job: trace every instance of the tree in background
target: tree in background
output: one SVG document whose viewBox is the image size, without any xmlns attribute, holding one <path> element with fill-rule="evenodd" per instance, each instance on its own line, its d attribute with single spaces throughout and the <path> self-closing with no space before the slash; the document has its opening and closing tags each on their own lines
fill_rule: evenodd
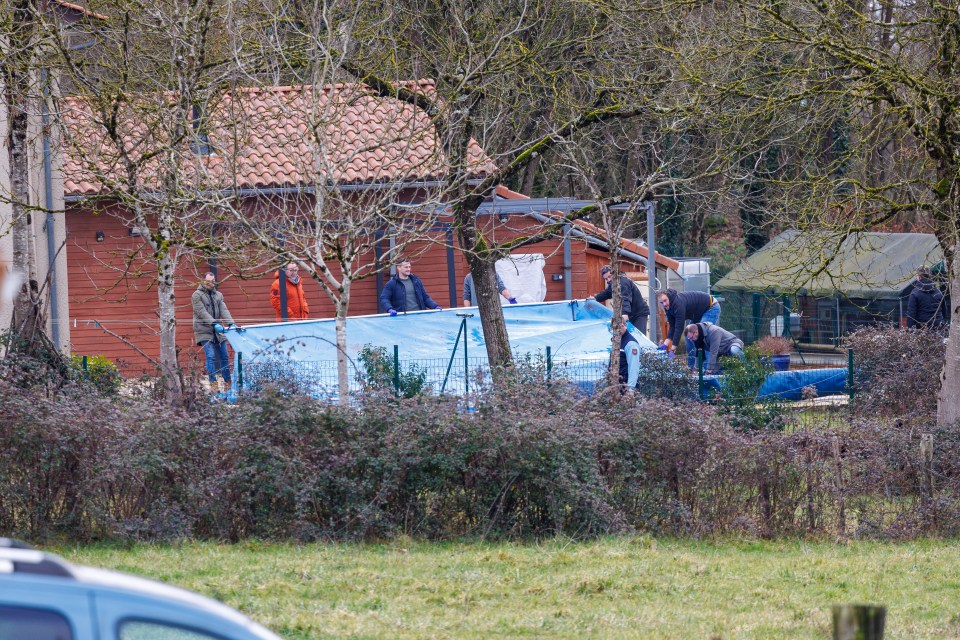
<svg viewBox="0 0 960 640">
<path fill-rule="evenodd" d="M 960 253 L 960 134 L 960 104 L 957 100 L 960 41 L 960 14 L 956 7 L 926 0 L 907 4 L 806 0 L 783 0 L 779 2 L 742 2 L 735 6 L 678 2 L 662 6 L 678 35 L 673 51 L 677 64 L 677 81 L 690 89 L 695 117 L 709 116 L 723 140 L 731 178 L 741 172 L 744 159 L 777 153 L 779 171 L 764 193 L 773 226 L 794 227 L 822 237 L 825 257 L 849 235 L 909 219 L 912 226 L 931 230 L 939 240 L 947 262 L 953 310 L 946 358 L 941 378 L 938 422 L 944 426 L 960 421 L 960 396 L 952 392 L 960 381 Z M 741 62 L 746 59 L 768 60 L 761 83 Z M 829 260 L 803 265 L 803 277 L 831 271 Z"/>
<path fill-rule="evenodd" d="M 523 175 L 522 185 L 534 184 L 529 176 L 547 153 L 557 165 L 569 160 L 567 145 L 609 122 L 637 117 L 650 110 L 648 88 L 654 80 L 646 65 L 632 55 L 638 50 L 623 39 L 617 21 L 599 6 L 573 2 L 485 4 L 435 2 L 431 0 L 406 0 L 392 4 L 370 40 L 354 43 L 344 68 L 379 93 L 417 105 L 431 118 L 446 167 L 443 197 L 450 205 L 459 246 L 466 256 L 477 289 L 480 317 L 493 374 L 513 363 L 494 279 L 493 263 L 513 250 L 557 233 L 563 223 L 547 225 L 541 232 L 499 245 L 485 236 L 477 224 L 476 211 L 495 186 Z M 493 167 L 478 180 L 469 148 L 473 139 L 491 156 Z M 427 95 L 407 90 L 400 80 L 413 77 L 435 78 L 436 94 Z M 635 188 L 632 182 L 625 191 L 612 196 L 609 201 L 626 200 Z M 567 218 L 586 215 L 589 211 L 577 211 Z"/>
<path fill-rule="evenodd" d="M 222 15 L 229 14 L 232 5 L 206 0 L 172 4 L 147 0 L 110 0 L 95 7 L 106 18 L 96 33 L 96 46 L 78 52 L 63 37 L 57 43 L 62 82 L 72 93 L 58 104 L 58 119 L 64 126 L 64 141 L 70 148 L 71 161 L 65 168 L 77 181 L 84 180 L 97 186 L 88 203 L 122 219 L 124 223 L 139 230 L 149 255 L 145 256 L 157 287 L 160 347 L 159 366 L 165 390 L 177 399 L 183 387 L 176 346 L 175 286 L 178 260 L 188 258 L 192 251 L 212 252 L 208 232 L 219 199 L 220 176 L 212 175 L 208 162 L 212 151 L 206 144 L 207 113 L 233 75 L 233 62 L 224 56 Z"/>
</svg>

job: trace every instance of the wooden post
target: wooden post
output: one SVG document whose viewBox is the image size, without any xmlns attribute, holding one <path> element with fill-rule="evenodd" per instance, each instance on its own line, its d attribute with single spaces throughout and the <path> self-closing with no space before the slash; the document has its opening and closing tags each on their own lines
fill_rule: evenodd
<svg viewBox="0 0 960 640">
<path fill-rule="evenodd" d="M 838 605 L 833 607 L 833 640 L 882 640 L 884 631 L 886 607 L 867 605 Z"/>
<path fill-rule="evenodd" d="M 921 434 L 920 443 L 921 497 L 921 504 L 926 507 L 932 502 L 933 498 L 933 434 Z"/>
</svg>

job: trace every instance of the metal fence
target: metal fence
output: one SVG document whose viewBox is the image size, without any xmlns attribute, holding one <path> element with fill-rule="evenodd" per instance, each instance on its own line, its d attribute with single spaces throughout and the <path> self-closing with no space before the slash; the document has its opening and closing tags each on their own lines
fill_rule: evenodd
<svg viewBox="0 0 960 640">
<path fill-rule="evenodd" d="M 348 382 L 350 391 L 354 393 L 379 388 L 391 388 L 399 395 L 415 395 L 419 393 L 446 393 L 461 395 L 487 388 L 491 380 L 489 361 L 484 357 L 457 357 L 441 359 L 402 359 L 398 347 L 394 347 L 393 354 L 375 361 L 365 360 L 348 360 Z M 332 397 L 338 395 L 338 369 L 335 361 L 248 360 L 239 354 L 236 374 L 243 390 L 257 392 L 268 386 L 281 386 L 293 391 Z M 547 383 L 552 379 L 564 379 L 588 390 L 606 374 L 608 364 L 607 360 L 587 360 L 568 358 L 554 358 L 548 348 L 547 353 L 519 357 L 518 361 L 525 374 L 539 377 Z"/>
<path fill-rule="evenodd" d="M 423 393 L 463 395 L 488 389 L 491 379 L 489 363 L 485 357 L 430 359 L 403 359 L 399 347 L 395 346 L 392 351 L 380 350 L 374 356 L 350 360 L 348 364 L 348 383 L 351 394 L 374 389 L 391 390 L 398 395 L 411 396 Z M 338 396 L 337 361 L 251 360 L 238 353 L 236 377 L 244 392 L 258 392 L 269 386 L 281 387 L 293 393 L 303 393 L 330 398 Z M 789 375 L 781 376 L 782 383 L 774 397 L 759 400 L 780 402 L 817 399 L 827 387 L 832 395 L 851 395 L 853 386 L 853 352 L 807 353 L 801 351 L 792 353 L 788 365 Z M 686 392 L 709 402 L 715 400 L 722 386 L 720 377 L 707 375 L 701 360 L 692 375 L 686 372 L 679 357 L 672 366 L 661 366 L 665 358 L 660 352 L 648 352 L 644 357 L 639 388 L 644 395 L 682 397 Z M 518 369 L 530 379 L 546 382 L 564 380 L 587 392 L 592 392 L 598 384 L 604 384 L 608 369 L 608 361 L 554 357 L 548 348 L 545 353 L 517 357 Z"/>
<path fill-rule="evenodd" d="M 721 325 L 749 344 L 769 335 L 788 336 L 801 346 L 821 346 L 836 347 L 840 345 L 843 337 L 863 327 L 876 326 L 902 327 L 906 324 L 906 298 L 860 298 L 775 295 L 747 292 L 723 292 Z"/>
</svg>

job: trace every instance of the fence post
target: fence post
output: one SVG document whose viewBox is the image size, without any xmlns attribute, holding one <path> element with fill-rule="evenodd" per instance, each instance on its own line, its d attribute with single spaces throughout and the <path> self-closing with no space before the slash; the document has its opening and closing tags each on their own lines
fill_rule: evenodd
<svg viewBox="0 0 960 640">
<path fill-rule="evenodd" d="M 399 349 L 399 345 L 394 345 L 394 381 L 395 391 L 396 395 L 400 396 L 400 376 Z"/>
<path fill-rule="evenodd" d="M 237 378 L 238 386 L 237 391 L 239 395 L 242 392 L 243 384 L 243 369 L 242 352 L 237 352 Z"/>
<path fill-rule="evenodd" d="M 465 397 L 469 397 L 469 372 L 468 349 L 468 345 L 466 325 L 467 318 L 465 316 L 462 320 L 462 325 L 464 342 L 464 346 L 465 388 Z"/>
<path fill-rule="evenodd" d="M 546 346 L 546 373 L 547 381 L 548 387 L 551 379 L 552 365 L 552 352 L 550 346 Z"/>
<path fill-rule="evenodd" d="M 868 605 L 838 605 L 833 607 L 833 640 L 882 640 L 884 632 L 885 616 L 886 611 L 885 607 Z"/>
<path fill-rule="evenodd" d="M 848 372 L 847 379 L 849 399 L 853 401 L 854 395 L 854 360 L 853 349 L 851 348 L 847 350 L 848 352 Z"/>
<path fill-rule="evenodd" d="M 88 359 L 88 355 L 82 355 L 82 369 L 84 373 L 84 378 L 87 379 L 89 378 Z"/>
</svg>

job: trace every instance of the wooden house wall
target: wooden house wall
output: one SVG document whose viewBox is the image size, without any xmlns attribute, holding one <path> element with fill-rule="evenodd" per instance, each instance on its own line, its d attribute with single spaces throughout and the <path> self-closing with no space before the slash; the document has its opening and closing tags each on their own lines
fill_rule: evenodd
<svg viewBox="0 0 960 640">
<path fill-rule="evenodd" d="M 159 351 L 158 303 L 149 248 L 142 238 L 129 236 L 129 225 L 107 212 L 95 214 L 87 210 L 74 210 L 67 213 L 67 248 L 70 298 L 71 351 L 76 354 L 103 355 L 123 365 L 128 374 L 151 370 L 148 358 L 156 358 Z M 451 253 L 448 234 L 440 225 L 428 240 L 412 243 L 403 249 L 413 263 L 413 269 L 437 303 L 446 308 L 462 304 L 463 280 L 467 272 L 467 262 L 455 241 Z M 251 270 L 225 261 L 216 264 L 220 289 L 235 320 L 242 325 L 274 321 L 275 313 L 268 298 L 275 271 L 264 263 Z M 183 363 L 200 360 L 193 341 L 191 297 L 204 273 L 212 267 L 207 261 L 192 256 L 179 261 L 176 276 L 176 297 L 178 340 Z M 573 298 L 584 298 L 603 289 L 598 267 L 606 261 L 606 252 L 590 248 L 584 240 L 571 238 L 571 286 Z M 564 300 L 565 282 L 551 276 L 564 273 L 562 239 L 555 238 L 518 249 L 515 254 L 543 253 L 546 262 L 544 272 L 548 301 Z M 480 218 L 480 225 L 492 242 L 499 242 L 535 232 L 540 223 L 527 216 L 511 215 L 504 221 L 493 215 Z M 353 284 L 350 306 L 351 316 L 378 313 L 378 278 L 372 275 Z M 313 318 L 333 318 L 334 306 L 317 282 L 305 279 L 304 287 Z M 385 255 L 390 245 L 386 239 L 380 242 Z M 635 269 L 640 267 L 628 261 L 624 268 Z M 102 232 L 105 240 L 97 242 L 97 232 Z M 385 283 L 390 276 L 386 272 L 379 280 Z M 375 255 L 372 251 L 366 259 L 373 263 Z M 450 277 L 451 263 L 453 272 L 452 288 Z"/>
</svg>

